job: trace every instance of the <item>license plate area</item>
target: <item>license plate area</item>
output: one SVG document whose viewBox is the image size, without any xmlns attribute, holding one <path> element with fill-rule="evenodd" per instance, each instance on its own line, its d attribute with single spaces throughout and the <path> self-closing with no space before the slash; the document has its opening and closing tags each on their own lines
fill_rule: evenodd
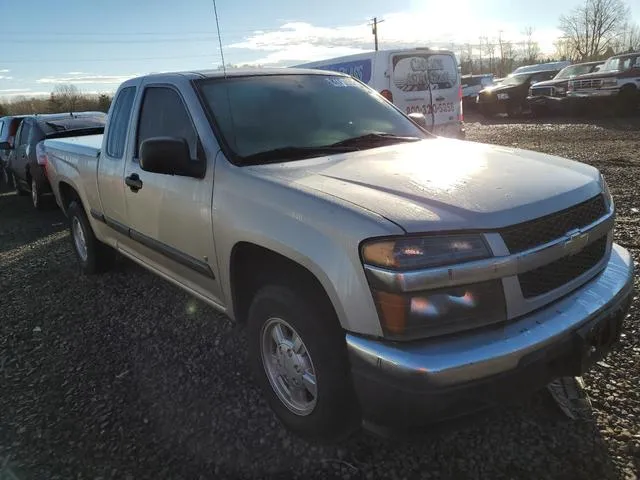
<svg viewBox="0 0 640 480">
<path fill-rule="evenodd" d="M 620 337 L 624 315 L 624 310 L 609 315 L 606 319 L 586 325 L 577 332 L 580 345 L 579 351 L 581 352 L 580 363 L 580 368 L 582 372 L 586 371 L 595 363 L 605 357 L 618 342 Z"/>
</svg>

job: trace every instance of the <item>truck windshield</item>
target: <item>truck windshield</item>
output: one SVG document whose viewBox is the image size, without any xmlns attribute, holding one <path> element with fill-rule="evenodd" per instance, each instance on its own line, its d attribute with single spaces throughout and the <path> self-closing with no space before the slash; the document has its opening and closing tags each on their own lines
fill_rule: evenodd
<svg viewBox="0 0 640 480">
<path fill-rule="evenodd" d="M 346 148 L 359 150 L 391 143 L 431 137 L 374 91 L 349 77 L 329 75 L 314 75 L 282 74 L 210 79 L 199 81 L 199 87 L 203 99 L 227 145 L 241 162 L 248 157 L 270 159 L 267 152 L 286 152 L 282 160 L 292 160 L 314 156 L 314 149 L 320 155 Z"/>
</svg>

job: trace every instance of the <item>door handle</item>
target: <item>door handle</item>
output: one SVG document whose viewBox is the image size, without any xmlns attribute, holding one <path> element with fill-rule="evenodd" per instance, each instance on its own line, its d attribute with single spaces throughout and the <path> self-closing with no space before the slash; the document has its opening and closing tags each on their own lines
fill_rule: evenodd
<svg viewBox="0 0 640 480">
<path fill-rule="evenodd" d="M 143 183 L 138 174 L 134 173 L 129 176 L 125 178 L 125 184 L 132 190 L 130 191 L 136 192 L 142 188 L 143 187 Z"/>
<path fill-rule="evenodd" d="M 436 101 L 442 101 L 446 99 L 442 96 L 438 96 L 440 97 L 436 97 Z"/>
</svg>

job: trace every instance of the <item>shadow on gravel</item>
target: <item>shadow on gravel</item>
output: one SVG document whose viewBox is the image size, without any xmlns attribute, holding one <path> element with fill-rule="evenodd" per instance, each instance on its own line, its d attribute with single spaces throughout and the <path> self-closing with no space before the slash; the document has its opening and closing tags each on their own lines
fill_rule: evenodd
<svg viewBox="0 0 640 480">
<path fill-rule="evenodd" d="M 29 197 L 19 196 L 13 192 L 6 191 L 6 187 L 3 183 L 0 187 L 0 254 L 7 251 L 28 243 L 33 242 L 52 233 L 58 232 L 67 228 L 67 223 L 64 214 L 55 206 L 43 211 L 36 211 L 33 207 Z"/>
</svg>

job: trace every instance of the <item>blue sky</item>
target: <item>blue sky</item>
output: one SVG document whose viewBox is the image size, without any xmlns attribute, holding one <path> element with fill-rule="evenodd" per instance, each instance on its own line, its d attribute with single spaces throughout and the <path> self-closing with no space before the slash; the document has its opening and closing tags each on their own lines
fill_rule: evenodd
<svg viewBox="0 0 640 480">
<path fill-rule="evenodd" d="M 0 97 L 49 93 L 57 84 L 71 83 L 88 92 L 112 92 L 123 79 L 151 72 L 215 67 L 221 63 L 212 0 L 53 0 L 32 0 L 28 2 L 3 2 L 0 34 L 3 50 L 0 60 Z M 283 66 L 371 49 L 374 41 L 366 20 L 376 15 L 386 20 L 379 26 L 380 48 L 388 48 L 456 42 L 477 42 L 478 36 L 495 37 L 501 29 L 505 38 L 518 39 L 525 27 L 532 26 L 541 45 L 549 51 L 557 34 L 558 16 L 579 4 L 581 0 L 539 0 L 532 2 L 501 0 L 396 0 L 392 2 L 379 0 L 217 0 L 226 63 L 238 64 L 251 63 Z M 632 0 L 630 4 L 636 21 L 640 20 L 640 2 Z"/>
</svg>

